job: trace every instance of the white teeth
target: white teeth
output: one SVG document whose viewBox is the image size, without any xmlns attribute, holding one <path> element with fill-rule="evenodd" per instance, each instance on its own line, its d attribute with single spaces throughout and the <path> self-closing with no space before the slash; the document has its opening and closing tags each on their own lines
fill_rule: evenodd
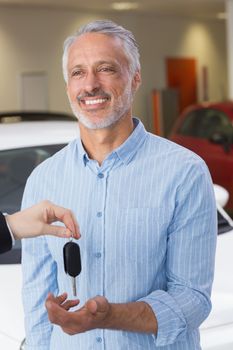
<svg viewBox="0 0 233 350">
<path fill-rule="evenodd" d="M 85 104 L 88 105 L 98 104 L 103 103 L 107 101 L 107 99 L 98 99 L 94 100 L 85 100 Z"/>
</svg>

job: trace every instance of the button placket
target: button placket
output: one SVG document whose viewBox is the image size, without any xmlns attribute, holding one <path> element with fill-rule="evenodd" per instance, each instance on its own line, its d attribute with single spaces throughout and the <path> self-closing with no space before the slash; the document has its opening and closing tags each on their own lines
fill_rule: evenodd
<svg viewBox="0 0 233 350">
<path fill-rule="evenodd" d="M 96 337 L 96 341 L 99 343 L 102 343 L 102 338 L 100 337 Z"/>
<path fill-rule="evenodd" d="M 104 254 L 103 256 L 105 238 L 104 237 L 104 213 L 106 194 L 106 181 L 107 179 L 106 174 L 100 171 L 97 171 L 96 175 L 95 190 L 95 200 L 94 204 L 96 209 L 95 230 L 94 239 L 92 247 L 93 251 L 93 258 L 96 262 L 95 265 L 100 275 L 95 291 L 96 295 L 104 295 Z M 96 337 L 96 342 L 100 344 L 104 339 L 100 337 Z"/>
</svg>

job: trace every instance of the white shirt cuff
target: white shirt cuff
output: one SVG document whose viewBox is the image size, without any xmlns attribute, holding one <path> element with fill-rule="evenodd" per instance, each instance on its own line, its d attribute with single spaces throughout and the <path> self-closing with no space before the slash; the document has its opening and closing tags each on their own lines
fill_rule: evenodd
<svg viewBox="0 0 233 350">
<path fill-rule="evenodd" d="M 12 245 L 13 247 L 15 243 L 15 239 L 13 233 L 7 220 L 7 216 L 8 214 L 7 213 L 3 213 L 3 214 L 5 217 L 7 226 L 11 236 L 12 240 Z"/>
</svg>

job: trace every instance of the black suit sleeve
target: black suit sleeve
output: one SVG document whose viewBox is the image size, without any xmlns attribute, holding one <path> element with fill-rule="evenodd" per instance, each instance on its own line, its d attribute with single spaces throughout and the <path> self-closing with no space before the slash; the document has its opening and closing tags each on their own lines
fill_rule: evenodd
<svg viewBox="0 0 233 350">
<path fill-rule="evenodd" d="M 11 235 L 8 228 L 4 215 L 0 212 L 0 253 L 3 253 L 11 249 L 12 247 L 12 240 Z"/>
</svg>

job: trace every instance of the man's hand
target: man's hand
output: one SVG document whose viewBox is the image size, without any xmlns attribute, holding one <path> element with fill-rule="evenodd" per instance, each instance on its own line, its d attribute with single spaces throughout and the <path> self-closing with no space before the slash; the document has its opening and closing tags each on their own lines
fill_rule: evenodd
<svg viewBox="0 0 233 350">
<path fill-rule="evenodd" d="M 49 201 L 45 200 L 34 206 L 11 215 L 7 215 L 6 219 L 11 229 L 15 239 L 27 238 L 42 235 L 52 235 L 60 237 L 70 237 L 72 234 L 75 239 L 80 238 L 80 233 L 79 229 L 78 224 L 72 212 L 69 210 L 54 204 Z M 56 221 L 59 221 L 64 223 L 66 227 L 52 225 L 50 224 Z"/>
<path fill-rule="evenodd" d="M 88 330 L 100 328 L 103 329 L 108 329 L 123 330 L 135 332 L 149 333 L 156 334 L 158 329 L 157 320 L 151 307 L 146 302 L 135 302 L 120 304 L 109 303 L 105 297 L 97 296 L 87 301 L 83 307 L 75 311 L 69 311 L 71 307 L 77 306 L 79 304 L 79 300 L 67 300 L 67 294 L 65 293 L 55 298 L 52 294 L 48 295 L 45 305 L 47 310 L 49 319 L 52 323 L 60 326 L 65 333 L 72 335 L 88 331 Z"/>
<path fill-rule="evenodd" d="M 48 295 L 45 305 L 48 312 L 48 316 L 51 323 L 59 325 L 66 334 L 72 335 L 84 332 L 92 329 L 99 328 L 104 328 L 105 322 L 110 313 L 110 304 L 105 297 L 100 296 L 96 296 L 96 297 L 87 301 L 83 307 L 75 311 L 69 312 L 68 310 L 72 307 L 79 305 L 79 300 L 67 300 L 67 294 L 65 293 L 57 297 L 55 297 L 51 294 Z"/>
</svg>

